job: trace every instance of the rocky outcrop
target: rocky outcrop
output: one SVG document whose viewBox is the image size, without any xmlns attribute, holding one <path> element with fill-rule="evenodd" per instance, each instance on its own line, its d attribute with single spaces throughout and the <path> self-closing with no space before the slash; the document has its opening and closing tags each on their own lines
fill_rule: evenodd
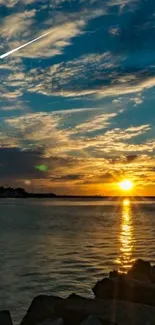
<svg viewBox="0 0 155 325">
<path fill-rule="evenodd" d="M 63 319 L 59 318 L 60 319 L 57 319 L 53 321 L 48 321 L 48 320 L 40 324 L 37 325 L 64 325 Z"/>
<path fill-rule="evenodd" d="M 101 299 L 113 299 L 129 301 L 131 302 L 145 304 L 155 306 L 155 286 L 153 285 L 148 285 L 142 282 L 134 280 L 130 280 L 119 277 L 120 278 L 112 279 L 107 278 L 97 282 L 93 289 L 96 298 Z"/>
<path fill-rule="evenodd" d="M 68 297 L 68 299 L 71 299 L 80 300 L 78 299 L 83 300 L 87 300 L 87 298 L 81 296 L 74 293 L 70 294 Z"/>
<path fill-rule="evenodd" d="M 143 259 L 139 259 L 135 261 L 135 262 L 129 271 L 128 270 L 127 277 L 130 279 L 136 279 L 140 281 L 149 282 L 155 282 L 155 275 L 154 270 L 151 265 L 150 262 L 142 260 Z"/>
<path fill-rule="evenodd" d="M 103 299 L 122 300 L 149 305 L 155 306 L 155 270 L 149 262 L 139 259 L 134 263 L 132 267 L 127 274 L 123 274 L 116 271 L 109 272 L 109 278 L 105 278 L 102 280 L 97 282 L 93 288 L 94 293 L 96 298 Z"/>
<path fill-rule="evenodd" d="M 87 317 L 81 324 L 82 325 L 102 325 L 102 323 L 97 319 L 99 318 L 94 317 L 96 316 L 91 315 Z"/>
<path fill-rule="evenodd" d="M 4 311 L 0 311 L 0 325 L 13 325 L 11 317 L 10 312 L 6 310 L 2 310 Z"/>
<path fill-rule="evenodd" d="M 103 325 L 108 325 L 112 324 L 114 325 L 115 323 L 108 320 L 104 314 L 104 309 L 102 305 L 103 303 L 101 300 L 100 303 L 94 299 L 84 299 L 80 297 L 81 296 L 71 299 L 72 298 L 62 299 L 58 299 L 53 297 L 47 296 L 39 296 L 34 299 L 26 315 L 20 325 L 37 325 L 49 323 L 49 324 L 55 321 L 59 318 L 63 319 L 65 325 L 79 325 L 88 317 L 93 313 L 94 317 L 98 318 Z"/>
<path fill-rule="evenodd" d="M 62 298 L 53 296 L 51 296 L 41 295 L 34 298 L 25 316 L 21 323 L 21 325 L 37 325 L 49 319 L 52 321 L 56 319 L 56 316 L 54 311 L 54 307 L 57 302 L 63 299 Z"/>
</svg>

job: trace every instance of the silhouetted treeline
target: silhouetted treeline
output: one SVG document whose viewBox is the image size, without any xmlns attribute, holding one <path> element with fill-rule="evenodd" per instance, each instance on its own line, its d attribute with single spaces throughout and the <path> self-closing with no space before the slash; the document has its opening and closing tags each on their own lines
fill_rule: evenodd
<svg viewBox="0 0 155 325">
<path fill-rule="evenodd" d="M 19 188 L 5 187 L 1 186 L 0 189 L 0 198 L 31 198 L 46 198 L 55 197 L 57 196 L 53 193 L 29 193 L 23 188 L 17 187 Z"/>
</svg>

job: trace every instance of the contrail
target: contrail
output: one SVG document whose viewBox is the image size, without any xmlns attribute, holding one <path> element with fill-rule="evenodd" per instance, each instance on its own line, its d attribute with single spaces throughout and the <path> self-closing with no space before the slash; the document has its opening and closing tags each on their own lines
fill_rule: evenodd
<svg viewBox="0 0 155 325">
<path fill-rule="evenodd" d="M 2 59 L 21 49 L 34 42 L 44 37 L 53 32 L 53 30 L 51 31 L 46 33 L 38 37 L 31 41 L 30 41 L 27 43 L 18 47 L 18 48 L 12 50 L 0 56 L 0 59 Z"/>
</svg>

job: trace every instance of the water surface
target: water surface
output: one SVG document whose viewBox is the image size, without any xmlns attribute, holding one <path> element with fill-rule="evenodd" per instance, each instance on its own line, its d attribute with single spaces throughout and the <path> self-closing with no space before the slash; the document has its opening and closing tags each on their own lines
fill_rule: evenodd
<svg viewBox="0 0 155 325">
<path fill-rule="evenodd" d="M 0 199 L 0 309 L 10 309 L 16 324 L 18 324 L 34 296 L 38 294 L 57 294 L 65 297 L 72 292 L 76 292 L 85 296 L 92 296 L 91 288 L 97 280 L 103 278 L 112 268 L 118 268 L 121 270 L 127 270 L 135 258 L 146 258 L 155 264 L 155 202 L 151 201 L 136 202 L 132 202 L 128 200 L 113 201 L 93 200 L 89 201 L 83 200 L 68 200 L 48 199 L 44 200 L 18 199 Z"/>
</svg>

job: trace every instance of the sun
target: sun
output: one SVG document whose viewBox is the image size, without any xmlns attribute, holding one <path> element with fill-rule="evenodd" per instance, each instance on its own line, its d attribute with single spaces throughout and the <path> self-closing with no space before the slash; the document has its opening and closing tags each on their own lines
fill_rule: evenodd
<svg viewBox="0 0 155 325">
<path fill-rule="evenodd" d="M 132 189 L 134 185 L 132 181 L 128 179 L 124 179 L 126 180 L 121 181 L 119 184 L 120 189 L 124 191 L 128 191 Z"/>
</svg>

